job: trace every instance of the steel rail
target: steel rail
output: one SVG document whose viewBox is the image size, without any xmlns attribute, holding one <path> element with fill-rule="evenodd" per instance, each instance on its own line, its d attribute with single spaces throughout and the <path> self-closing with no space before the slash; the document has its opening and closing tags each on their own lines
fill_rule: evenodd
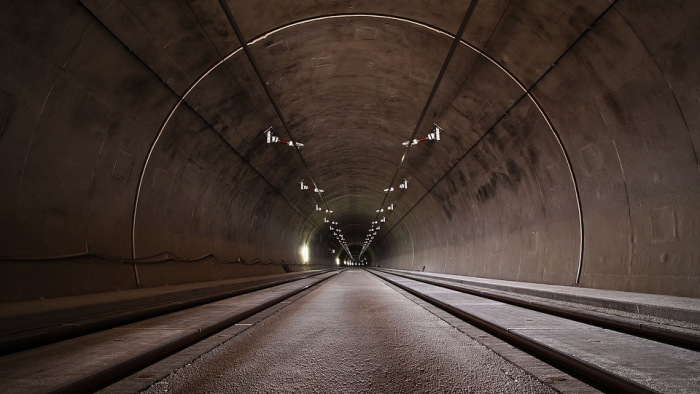
<svg viewBox="0 0 700 394">
<path fill-rule="evenodd" d="M 533 310 L 599 327 L 664 343 L 700 352 L 700 336 L 667 330 L 628 319 L 618 318 L 591 311 L 581 310 L 576 308 L 519 298 L 463 284 L 452 284 L 412 275 L 394 272 L 382 269 L 377 270 L 393 275 L 473 295 L 516 306 Z"/>
<path fill-rule="evenodd" d="M 381 279 L 411 294 L 436 306 L 461 319 L 547 362 L 558 368 L 570 373 L 591 385 L 608 392 L 643 393 L 656 393 L 652 389 L 608 371 L 601 367 L 588 363 L 545 345 L 533 341 L 515 332 L 473 315 L 441 301 L 385 276 L 390 274 L 373 269 L 367 271 Z"/>
<path fill-rule="evenodd" d="M 333 271 L 332 269 L 327 269 L 305 275 L 277 279 L 270 281 L 252 281 L 237 287 L 233 285 L 225 289 L 202 295 L 203 291 L 192 297 L 180 297 L 176 295 L 172 297 L 161 297 L 158 301 L 137 310 L 122 310 L 116 309 L 108 314 L 103 311 L 100 315 L 92 315 L 82 316 L 80 320 L 72 319 L 67 319 L 63 321 L 56 320 L 52 325 L 43 327 L 29 326 L 23 331 L 11 328 L 15 332 L 0 336 L 0 356 L 6 355 L 73 338 L 115 327 L 195 307 L 232 297 L 270 288 L 295 281 L 309 278 Z"/>
<path fill-rule="evenodd" d="M 167 344 L 138 355 L 128 360 L 111 366 L 91 375 L 79 379 L 62 387 L 51 390 L 55 393 L 76 393 L 93 392 L 109 385 L 155 363 L 184 349 L 268 308 L 278 304 L 319 284 L 337 275 L 337 273 L 282 295 L 264 303 L 213 324 L 207 327 L 187 335 Z"/>
</svg>

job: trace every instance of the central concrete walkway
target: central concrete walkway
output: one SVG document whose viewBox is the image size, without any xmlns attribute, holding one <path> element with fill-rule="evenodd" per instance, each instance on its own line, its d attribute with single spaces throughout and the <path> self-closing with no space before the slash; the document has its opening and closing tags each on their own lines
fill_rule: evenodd
<svg viewBox="0 0 700 394">
<path fill-rule="evenodd" d="M 552 390 L 388 286 L 372 275 L 362 270 L 349 270 L 328 281 L 314 291 L 235 337 L 190 365 L 175 371 L 169 376 L 149 389 L 150 393 L 195 392 L 361 392 L 384 393 L 419 392 L 493 392 L 548 393 Z"/>
</svg>

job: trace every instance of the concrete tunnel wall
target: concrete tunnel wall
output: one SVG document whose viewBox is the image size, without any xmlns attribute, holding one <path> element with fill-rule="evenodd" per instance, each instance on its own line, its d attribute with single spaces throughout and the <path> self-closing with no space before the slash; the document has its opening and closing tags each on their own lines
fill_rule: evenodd
<svg viewBox="0 0 700 394">
<path fill-rule="evenodd" d="M 278 116 L 218 1 L 90 1 L 4 1 L 0 15 L 0 184 L 0 246 L 3 301 L 59 296 L 219 279 L 333 265 L 339 246 L 314 208 L 319 196 L 299 191 L 299 180 L 312 174 L 349 241 L 361 243 L 405 150 L 400 143 L 409 139 L 469 4 L 455 4 L 449 1 L 409 2 L 228 2 L 284 121 Z M 504 279 L 700 297 L 699 121 L 700 58 L 698 48 L 700 6 L 694 1 L 575 1 L 479 1 L 419 127 L 419 137 L 435 122 L 445 130 L 442 142 L 412 146 L 397 176 L 411 181 L 409 189 L 390 193 L 386 201 L 397 205 L 371 247 L 380 266 Z M 270 125 L 285 139 L 285 126 L 305 144 L 301 159 L 291 147 L 266 144 L 262 131 Z M 230 263 L 237 259 L 285 262 L 291 265 Z M 309 245 L 311 265 L 301 265 L 300 246 Z M 167 252 L 162 262 L 134 261 Z M 210 253 L 219 258 L 187 261 Z"/>
</svg>

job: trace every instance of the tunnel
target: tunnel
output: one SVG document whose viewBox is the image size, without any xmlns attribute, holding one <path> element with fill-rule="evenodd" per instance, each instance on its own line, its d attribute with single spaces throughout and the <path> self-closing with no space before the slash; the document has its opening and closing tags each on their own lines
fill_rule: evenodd
<svg viewBox="0 0 700 394">
<path fill-rule="evenodd" d="M 85 0 L 6 1 L 0 14 L 0 232 L 1 302 L 12 302 L 357 265 L 547 284 L 700 298 L 700 169 L 697 158 L 700 141 L 700 4 L 694 1 L 419 0 L 189 1 Z"/>
</svg>

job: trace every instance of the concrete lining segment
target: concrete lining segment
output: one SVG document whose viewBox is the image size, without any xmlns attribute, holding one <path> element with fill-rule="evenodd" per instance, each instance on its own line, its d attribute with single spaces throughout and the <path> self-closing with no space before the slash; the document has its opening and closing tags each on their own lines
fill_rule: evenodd
<svg viewBox="0 0 700 394">
<path fill-rule="evenodd" d="M 453 38 L 451 46 L 446 55 L 440 70 L 434 82 L 430 93 L 426 99 L 425 103 L 418 119 L 408 140 L 409 141 L 393 175 L 386 188 L 392 188 L 397 180 L 409 152 L 412 145 L 410 142 L 414 140 L 420 128 L 431 105 L 437 91 L 450 64 L 458 45 L 462 42 L 462 37 L 467 26 L 474 12 L 478 0 L 470 0 L 469 5 L 463 17 L 461 24 Z M 375 216 L 374 222 L 378 220 L 380 215 L 379 212 L 385 205 L 389 197 L 389 193 L 385 193 L 381 203 L 379 204 L 377 213 Z M 360 258 L 365 249 L 363 247 Z"/>
<path fill-rule="evenodd" d="M 673 2 L 596 0 L 567 2 L 479 1 L 463 38 L 475 48 L 460 45 L 425 124 L 445 124 L 452 132 L 440 143 L 411 148 L 404 175 L 413 180 L 384 229 L 389 234 L 374 252 L 382 266 L 524 281 L 698 297 L 698 235 L 697 91 L 699 3 L 689 0 Z M 185 257 L 207 254 L 291 260 L 303 242 L 310 243 L 312 259 L 328 264 L 330 243 L 319 234 L 321 216 L 310 215 L 313 206 L 294 181 L 303 170 L 290 150 L 265 149 L 259 138 L 258 125 L 282 127 L 248 63 L 216 2 L 139 3 L 131 0 L 66 2 L 3 2 L 1 43 L 6 55 L 0 62 L 0 158 L 0 236 L 0 254 L 23 257 L 68 255 L 86 248 L 116 256 L 172 251 Z M 338 2 L 266 0 L 254 2 L 229 2 L 273 96 L 296 135 L 308 142 L 304 155 L 320 184 L 338 195 L 371 197 L 336 199 L 335 216 L 349 223 L 367 222 L 374 214 L 392 158 L 400 156 L 402 136 L 409 135 L 469 2 L 431 0 L 424 8 L 402 0 Z M 107 283 L 122 289 L 135 278 L 90 263 L 27 264 L 23 261 L 2 266 L 6 294 L 31 289 L 28 297 L 86 293 Z M 204 268 L 193 280 L 222 279 L 222 271 Z M 496 121 L 497 125 L 466 158 L 462 154 Z M 165 266 L 149 268 L 155 277 L 173 272 Z M 79 4 L 91 8 L 105 26 L 99 25 Z M 49 292 L 63 285 L 74 293 Z M 175 104 L 186 93 L 188 107 Z M 570 185 L 567 167 L 578 181 Z M 148 173 L 137 174 L 147 161 Z M 516 102 L 528 90 L 531 97 Z M 256 168 L 270 184 L 255 175 Z"/>
<path fill-rule="evenodd" d="M 193 89 L 208 75 L 218 67 L 224 64 L 226 60 L 233 56 L 242 49 L 246 49 L 246 54 L 252 62 L 260 80 L 260 85 L 264 88 L 278 115 L 287 133 L 292 133 L 282 113 L 268 89 L 247 47 L 273 34 L 279 34 L 288 29 L 298 26 L 328 19 L 339 18 L 375 18 L 393 20 L 416 25 L 423 29 L 428 29 L 450 38 L 455 42 L 465 46 L 486 59 L 506 74 L 511 79 L 523 90 L 524 94 L 518 101 L 524 97 L 527 96 L 540 111 L 562 147 L 560 139 L 548 119 L 544 110 L 536 101 L 530 92 L 517 77 L 504 66 L 491 56 L 473 44 L 460 37 L 453 35 L 446 31 L 414 20 L 389 15 L 373 14 L 341 14 L 339 15 L 326 15 L 319 17 L 310 18 L 306 20 L 292 23 L 288 25 L 279 27 L 256 38 L 250 40 L 250 42 L 232 52 L 224 57 L 217 63 L 211 67 L 194 82 L 180 99 L 165 120 L 156 138 L 151 146 L 146 162 L 141 173 L 141 177 L 138 188 L 133 218 L 132 233 L 133 250 L 135 251 L 136 213 L 138 205 L 138 198 L 142 183 L 150 157 L 163 131 L 166 127 L 172 115 Z M 405 214 L 397 221 L 392 226 L 389 230 L 390 233 L 395 226 L 403 220 L 424 197 L 428 195 L 435 185 L 426 188 L 427 192 L 411 207 L 407 209 Z M 314 186 L 318 187 L 315 182 L 310 169 L 303 157 L 299 149 L 295 147 L 294 149 L 301 160 L 305 169 L 309 174 Z M 393 176 L 391 184 L 395 180 L 400 171 L 410 146 L 408 146 Z M 463 22 L 465 28 L 466 24 L 476 2 L 470 2 L 470 6 Z M 422 117 L 430 107 L 431 97 L 429 97 L 423 109 Z M 415 127 L 409 140 L 413 139 L 418 131 L 422 118 Z M 444 179 L 445 177 L 455 166 L 451 166 L 445 174 L 438 178 L 436 184 Z M 449 53 L 442 70 L 446 69 L 449 64 L 450 58 Z M 580 211 L 580 203 L 577 203 L 579 211 L 579 224 L 582 229 L 582 221 Z M 329 208 L 322 195 L 318 194 L 325 208 Z M 432 95 L 439 86 L 440 75 L 434 86 Z M 457 160 L 458 164 L 472 149 L 468 149 L 461 158 Z M 579 262 L 582 258 L 582 242 L 581 240 L 579 256 Z M 385 194 L 381 206 L 385 203 L 389 194 Z M 222 7 L 227 7 L 226 2 L 224 0 L 220 1 Z M 569 162 L 569 172 L 573 174 L 571 167 Z M 245 38 L 240 36 L 241 41 L 245 43 Z M 291 134 L 290 139 L 295 140 Z M 579 196 L 577 190 L 575 195 Z M 574 188 L 577 188 L 575 181 Z M 376 214 L 375 220 L 379 217 Z M 302 212 L 297 209 L 300 214 Z M 386 236 L 387 232 L 382 237 Z"/>
<path fill-rule="evenodd" d="M 329 19 L 364 18 L 393 20 L 405 23 L 410 23 L 424 29 L 430 30 L 454 40 L 455 36 L 444 30 L 418 21 L 389 15 L 377 14 L 359 14 L 353 13 L 351 14 L 327 15 L 311 18 L 279 27 L 251 40 L 247 45 L 252 45 L 274 34 L 282 34 L 288 29 L 299 26 Z M 557 135 L 556 131 L 551 124 L 546 115 L 545 111 L 535 99 L 530 91 L 532 88 L 526 88 L 524 84 L 509 70 L 502 64 L 483 50 L 468 41 L 461 38 L 455 42 L 467 47 L 487 60 L 494 65 L 509 77 L 517 85 L 523 90 L 523 96 L 518 100 L 528 97 L 543 115 L 553 134 Z M 177 107 L 196 86 L 209 74 L 241 49 L 239 48 L 234 51 L 223 58 L 217 63 L 211 67 L 191 85 L 165 121 L 161 129 L 165 128 L 170 118 Z M 438 182 L 444 178 L 447 173 L 452 170 L 453 166 L 443 176 L 439 178 Z M 429 192 L 434 186 L 426 188 Z M 261 87 L 266 84 L 261 80 Z M 429 107 L 429 100 L 425 108 Z M 417 126 L 413 133 L 417 133 Z M 462 161 L 464 156 L 456 162 Z M 294 149 L 298 152 L 300 149 Z M 409 208 L 407 215 L 411 210 Z M 152 148 L 155 146 L 156 140 Z M 400 219 L 396 224 L 402 220 Z M 468 149 L 465 156 L 469 151 Z"/>
<path fill-rule="evenodd" d="M 495 65 L 517 84 L 524 91 L 523 95 L 505 112 L 508 113 L 517 102 L 527 97 L 539 110 L 556 139 L 561 150 L 566 160 L 568 172 L 572 180 L 578 213 L 579 237 L 578 267 L 575 277 L 575 283 L 579 283 L 582 270 L 583 258 L 583 219 L 578 188 L 569 156 L 558 133 L 547 116 L 545 111 L 532 94 L 532 90 L 541 79 L 555 66 L 556 62 L 544 73 L 540 77 L 529 89 L 509 70 L 494 58 L 468 41 L 460 38 L 457 42 L 469 48 Z M 294 26 L 331 18 L 363 17 L 392 19 L 416 24 L 424 28 L 432 29 L 453 39 L 456 37 L 443 30 L 423 24 L 419 22 L 387 15 L 365 14 L 342 14 L 308 19 L 300 22 L 296 22 L 267 33 L 256 40 L 251 41 L 251 44 L 272 34 L 278 33 Z M 471 147 L 431 186 L 426 188 L 427 192 L 412 205 L 399 220 L 394 222 L 389 230 L 391 232 L 434 188 L 440 182 L 471 152 Z M 591 28 L 583 31 L 572 45 L 579 41 Z M 613 7 L 613 3 L 595 20 L 599 19 Z M 430 107 L 430 97 L 424 108 L 424 112 Z M 414 130 L 410 141 L 417 132 L 419 124 Z M 401 166 L 400 164 L 393 178 L 395 180 Z M 560 59 L 568 53 L 568 48 L 560 57 Z M 381 207 L 389 194 L 385 194 Z M 389 233 L 385 232 L 380 241 Z M 499 119 L 489 131 L 499 123 Z M 440 83 L 438 79 L 434 88 Z M 404 154 L 401 163 L 406 159 Z M 474 145 L 479 144 L 480 138 Z M 449 62 L 449 55 L 447 61 L 445 67 Z M 376 215 L 375 220 L 380 216 Z M 481 137 L 486 135 L 488 131 Z"/>
<path fill-rule="evenodd" d="M 474 46 L 462 40 L 461 36 L 463 31 L 462 26 L 456 37 L 462 42 L 481 55 L 488 59 L 502 70 L 510 77 L 525 91 L 525 95 L 516 101 L 506 112 L 507 114 L 523 97 L 527 96 L 538 109 L 547 123 L 557 142 L 565 158 L 568 171 L 572 181 L 576 200 L 576 207 L 578 212 L 579 234 L 579 252 L 575 283 L 579 285 L 583 268 L 584 236 L 584 226 L 579 187 L 569 154 L 560 135 L 552 123 L 549 117 L 532 92 L 539 82 L 544 79 L 547 75 L 591 29 L 597 21 L 604 17 L 613 8 L 618 0 L 614 0 L 576 39 L 558 58 L 531 86 L 527 87 L 511 72 L 493 58 Z M 481 140 L 481 137 L 473 146 L 466 150 L 453 166 L 448 169 L 428 190 L 425 195 L 418 200 L 399 221 L 403 220 L 437 184 L 443 180 L 471 151 Z M 475 2 L 471 3 L 463 24 L 465 24 Z M 498 124 L 500 119 L 483 134 L 482 138 Z M 409 144 L 399 166 L 400 168 L 411 145 Z M 415 137 L 420 121 L 413 133 L 409 141 Z M 386 200 L 386 195 L 380 206 L 382 208 Z M 426 111 L 430 104 L 430 97 L 425 109 Z M 439 78 L 435 85 L 439 84 Z M 389 231 L 393 230 L 394 225 Z M 386 233 L 380 240 L 384 238 Z"/>
<path fill-rule="evenodd" d="M 538 109 L 543 116 L 553 134 L 554 134 L 564 155 L 567 159 L 568 171 L 574 181 L 573 182 L 576 196 L 578 215 L 578 220 L 580 229 L 579 234 L 579 263 L 575 283 L 579 282 L 582 268 L 583 254 L 583 222 L 579 195 L 578 190 L 570 160 L 559 135 L 551 123 L 544 110 L 534 97 L 531 92 L 532 87 L 526 89 L 524 85 L 515 77 L 513 73 L 508 70 L 501 64 L 492 57 L 488 55 L 480 49 L 466 41 L 460 39 L 460 42 L 481 55 L 499 68 L 518 84 L 525 93 L 520 99 L 528 97 Z M 427 188 L 428 192 L 422 197 L 397 221 L 393 225 L 389 230 L 390 231 L 409 214 L 412 210 L 435 186 Z M 387 16 L 367 15 L 348 15 L 344 14 L 339 16 L 331 16 L 334 18 L 341 18 L 350 16 L 379 17 L 391 18 Z M 316 19 L 311 19 L 299 22 L 289 25 L 303 24 L 318 20 Z M 436 182 L 440 182 L 455 167 L 453 166 Z M 576 41 L 577 42 L 589 29 L 586 29 Z M 462 160 L 470 150 L 469 149 L 457 162 Z M 443 34 L 454 37 L 443 31 L 439 31 Z M 328 15 L 318 19 L 330 18 Z M 611 9 L 611 5 L 604 13 Z M 280 30 L 288 27 L 282 27 Z M 416 23 L 414 20 L 410 22 Z"/>
<path fill-rule="evenodd" d="M 189 94 L 197 85 L 204 78 L 217 67 L 228 59 L 236 54 L 238 51 L 237 49 L 221 59 L 220 61 L 210 68 L 197 79 L 178 100 L 162 123 L 150 147 L 144 163 L 141 169 L 135 199 L 132 218 L 131 238 L 132 246 L 132 258 L 137 259 L 136 244 L 136 224 L 139 199 L 143 182 L 149 162 L 156 146 L 162 135 L 165 128 L 175 112 Z"/>
<path fill-rule="evenodd" d="M 236 35 L 249 62 L 258 78 L 258 81 L 263 89 L 284 129 L 290 140 L 294 143 L 299 142 L 289 125 L 277 102 L 271 93 L 263 76 L 256 60 L 248 45 L 248 42 L 241 31 L 230 9 L 226 0 L 220 0 L 219 3 Z M 311 185 L 316 190 L 322 189 L 316 182 L 307 162 L 301 152 L 299 146 L 295 145 L 293 147 L 297 157 L 300 161 L 304 170 L 310 178 Z M 321 192 L 319 192 L 318 196 L 321 202 L 325 207 L 327 211 L 329 208 L 325 201 Z M 330 216 L 332 221 L 332 213 Z"/>
</svg>

